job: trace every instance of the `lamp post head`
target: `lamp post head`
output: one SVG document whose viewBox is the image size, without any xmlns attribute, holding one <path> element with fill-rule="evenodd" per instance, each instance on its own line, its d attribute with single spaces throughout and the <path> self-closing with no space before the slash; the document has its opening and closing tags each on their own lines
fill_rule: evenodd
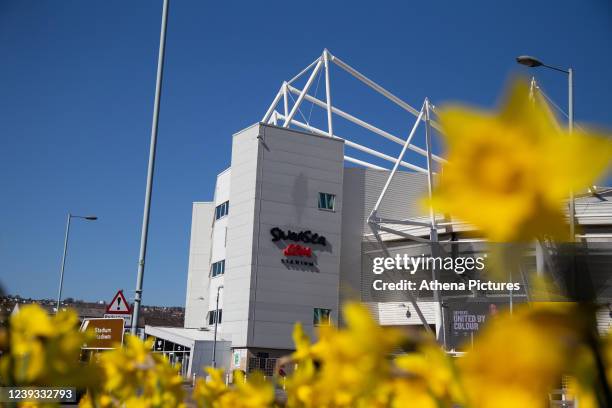
<svg viewBox="0 0 612 408">
<path fill-rule="evenodd" d="M 541 61 L 533 57 L 524 55 L 516 58 L 516 62 L 520 64 L 524 65 L 528 67 L 538 67 L 544 65 Z"/>
<path fill-rule="evenodd" d="M 98 217 L 96 216 L 85 216 L 84 218 L 87 220 L 94 221 L 98 219 Z"/>
</svg>

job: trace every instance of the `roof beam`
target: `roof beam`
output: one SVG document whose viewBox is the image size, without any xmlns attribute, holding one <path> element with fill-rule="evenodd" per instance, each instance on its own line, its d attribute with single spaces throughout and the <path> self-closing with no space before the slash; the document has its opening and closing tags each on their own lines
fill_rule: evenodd
<svg viewBox="0 0 612 408">
<path fill-rule="evenodd" d="M 366 129 L 402 146 L 405 144 L 405 140 L 404 140 L 362 120 L 339 109 L 331 105 L 332 112 L 343 118 L 352 122 Z M 326 109 L 328 104 L 310 95 L 305 94 L 304 99 L 315 104 L 320 107 Z M 408 148 L 427 158 L 427 154 L 426 150 L 412 144 L 408 145 Z M 288 89 L 295 94 L 299 95 L 303 92 L 289 84 Z M 432 158 L 439 163 L 443 163 L 447 161 L 441 157 L 436 155 L 432 155 Z M 419 117 L 418 112 L 416 117 Z"/>
<path fill-rule="evenodd" d="M 371 80 L 343 61 L 336 57 L 330 54 L 331 58 L 331 61 L 354 77 L 402 108 L 415 116 L 419 116 L 419 111 L 375 82 Z M 438 123 L 432 121 L 432 126 L 439 131 L 442 131 Z"/>
<path fill-rule="evenodd" d="M 397 162 L 397 158 L 390 156 L 344 138 L 336 135 L 332 135 L 333 138 L 344 140 L 345 145 L 393 163 Z M 294 119 L 290 122 L 301 128 L 322 136 L 329 136 L 327 132 Z M 404 161 L 400 161 L 400 166 L 422 173 L 427 173 L 426 169 L 420 167 Z M 278 114 L 278 119 L 284 119 L 284 115 Z"/>
</svg>

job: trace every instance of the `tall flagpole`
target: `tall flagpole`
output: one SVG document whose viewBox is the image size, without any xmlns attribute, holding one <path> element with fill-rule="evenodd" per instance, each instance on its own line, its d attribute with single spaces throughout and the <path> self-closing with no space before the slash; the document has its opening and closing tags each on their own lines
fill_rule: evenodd
<svg viewBox="0 0 612 408">
<path fill-rule="evenodd" d="M 137 279 L 132 320 L 131 334 L 136 335 L 139 318 L 142 295 L 143 280 L 147 245 L 149 220 L 154 171 L 160 106 L 164 63 L 166 34 L 169 0 L 164 0 L 163 4 L 161 28 L 157 70 L 155 97 L 152 124 L 146 188 L 142 227 Z"/>
</svg>

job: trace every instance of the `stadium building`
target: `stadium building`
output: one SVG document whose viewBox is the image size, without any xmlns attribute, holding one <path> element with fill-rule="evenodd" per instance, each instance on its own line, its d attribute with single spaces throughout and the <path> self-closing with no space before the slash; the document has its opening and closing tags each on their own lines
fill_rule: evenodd
<svg viewBox="0 0 612 408">
<path fill-rule="evenodd" d="M 512 278 L 525 286 L 516 292 L 399 291 L 374 291 L 373 282 L 380 277 L 372 273 L 373 258 L 399 254 L 432 255 L 439 251 L 451 257 L 484 252 L 484 240 L 474 238 L 473 228 L 444 214 L 434 214 L 423 208 L 420 201 L 430 193 L 437 167 L 444 159 L 434 154 L 431 140 L 438 128 L 434 108 L 426 98 L 420 110 L 414 108 L 326 51 L 296 77 L 284 83 L 261 121 L 233 135 L 230 167 L 217 175 L 213 201 L 193 203 L 184 329 L 147 327 L 146 332 L 164 342 L 160 352 L 173 352 L 178 346 L 189 361 L 185 374 L 197 373 L 199 365 L 211 363 L 212 343 L 216 343 L 216 365 L 248 371 L 256 369 L 272 374 L 276 359 L 293 351 L 292 330 L 298 320 L 313 337 L 316 325 L 341 324 L 340 306 L 347 300 L 365 301 L 380 324 L 414 330 L 432 330 L 449 351 L 458 349 L 478 328 L 460 321 L 462 316 L 489 315 L 501 305 L 508 306 L 530 299 L 524 275 Z M 330 74 L 332 63 L 416 118 L 408 136 L 401 138 L 336 108 L 331 102 Z M 575 196 L 576 239 L 587 244 L 612 241 L 612 190 L 594 188 L 590 193 Z M 394 157 L 334 133 L 332 118 L 339 117 L 397 145 L 400 154 Z M 296 117 L 306 102 L 323 109 L 328 119 L 324 130 Z M 549 247 L 535 244 L 526 269 L 544 270 Z M 317 76 L 325 77 L 325 101 L 308 92 Z M 608 306 L 601 314 L 602 329 L 607 329 L 612 312 Z M 417 130 L 424 134 L 424 147 L 415 144 Z M 389 281 L 399 281 L 404 275 L 393 273 L 384 276 Z M 434 279 L 444 279 L 444 271 L 428 271 Z M 301 90 L 294 86 L 300 77 L 306 81 Z M 601 261 L 594 267 L 606 272 L 605 263 Z M 481 300 L 466 308 L 466 299 Z M 598 250 L 597 256 L 608 257 L 610 252 Z M 408 152 L 422 160 L 410 160 Z"/>
</svg>

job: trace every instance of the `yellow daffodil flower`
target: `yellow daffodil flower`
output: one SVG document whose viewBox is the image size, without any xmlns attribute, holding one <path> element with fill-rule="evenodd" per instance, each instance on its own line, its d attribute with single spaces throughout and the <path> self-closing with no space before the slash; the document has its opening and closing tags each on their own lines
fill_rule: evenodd
<svg viewBox="0 0 612 408">
<path fill-rule="evenodd" d="M 568 374 L 573 370 L 572 363 L 580 350 L 584 350 L 581 335 L 584 331 L 584 322 L 579 319 L 574 304 L 556 302 L 558 303 L 536 303 L 529 307 L 518 308 L 512 315 L 507 312 L 495 317 L 478 337 L 474 344 L 474 349 L 458 362 L 463 383 L 470 399 L 471 407 L 505 407 L 544 408 L 550 391 L 560 382 L 562 375 Z"/>
<path fill-rule="evenodd" d="M 24 305 L 19 312 L 11 316 L 10 321 L 9 341 L 10 349 L 0 357 L 0 377 L 3 382 L 25 386 L 68 386 L 72 387 L 89 386 L 98 382 L 101 372 L 93 366 L 80 363 L 81 346 L 90 337 L 89 333 L 78 332 L 79 319 L 74 311 L 60 311 L 57 315 L 49 316 L 46 311 L 36 304 Z"/>
<path fill-rule="evenodd" d="M 206 368 L 208 374 L 208 378 L 198 380 L 194 389 L 193 397 L 198 407 L 205 408 L 260 408 L 271 407 L 274 402 L 274 390 L 270 382 L 265 381 L 263 377 L 260 373 L 254 373 L 249 375 L 248 382 L 245 378 L 243 373 L 239 371 L 234 371 L 234 384 L 230 387 L 226 386 L 223 380 L 223 369 Z"/>
<path fill-rule="evenodd" d="M 83 404 L 92 404 L 96 407 L 124 407 L 128 408 L 173 407 L 181 408 L 185 406 L 184 401 L 183 380 L 179 373 L 177 368 L 171 366 L 169 362 L 163 355 L 151 352 L 153 339 L 143 341 L 134 336 L 126 336 L 126 343 L 123 347 L 102 353 L 98 357 L 98 363 L 104 371 L 104 382 L 100 390 L 93 389 Z"/>
<path fill-rule="evenodd" d="M 438 113 L 448 151 L 448 163 L 443 166 L 431 205 L 438 211 L 450 214 L 477 227 L 491 240 L 496 242 L 523 241 L 542 236 L 550 236 L 560 239 L 568 238 L 562 206 L 570 191 L 584 191 L 602 175 L 612 160 L 612 139 L 579 130 L 570 134 L 554 123 L 542 102 L 538 100 L 530 100 L 527 83 L 519 81 L 513 86 L 499 113 L 484 112 L 459 106 L 444 108 Z"/>
</svg>

